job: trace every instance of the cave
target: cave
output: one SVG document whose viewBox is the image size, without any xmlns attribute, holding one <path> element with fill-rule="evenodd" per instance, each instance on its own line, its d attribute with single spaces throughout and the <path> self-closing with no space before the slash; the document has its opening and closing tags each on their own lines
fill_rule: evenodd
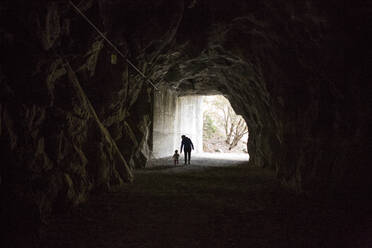
<svg viewBox="0 0 372 248">
<path fill-rule="evenodd" d="M 353 222 L 353 236 L 340 227 L 345 247 L 367 247 L 366 243 L 371 230 L 371 220 L 368 209 L 372 188 L 369 150 L 370 88 L 369 82 L 370 43 L 370 4 L 365 1 L 323 1 L 191 0 L 123 1 L 107 0 L 58 1 L 36 0 L 32 1 L 6 0 L 0 2 L 0 77 L 1 99 L 0 106 L 1 192 L 2 226 L 2 247 L 36 247 L 40 228 L 49 217 L 70 211 L 98 195 L 128 187 L 136 178 L 134 171 L 146 169 L 153 157 L 162 156 L 177 146 L 174 136 L 180 136 L 173 119 L 180 119 L 174 108 L 185 106 L 182 102 L 203 95 L 221 94 L 228 98 L 236 113 L 243 116 L 250 130 L 248 149 L 250 158 L 245 167 L 274 173 L 279 186 L 294 193 L 293 205 L 300 199 L 315 199 L 325 205 L 340 204 L 349 210 L 350 220 L 359 216 L 364 222 L 360 226 Z M 160 112 L 169 114 L 161 120 Z M 190 108 L 197 108 L 196 99 Z"/>
<path fill-rule="evenodd" d="M 203 123 L 202 100 L 202 96 L 195 95 L 179 96 L 176 92 L 166 89 L 163 90 L 158 90 L 154 95 L 154 102 L 152 132 L 152 148 L 151 150 L 153 158 L 159 158 L 171 156 L 176 149 L 180 149 L 181 136 L 184 135 L 192 139 L 194 146 L 194 152 L 203 153 L 202 141 Z"/>
</svg>

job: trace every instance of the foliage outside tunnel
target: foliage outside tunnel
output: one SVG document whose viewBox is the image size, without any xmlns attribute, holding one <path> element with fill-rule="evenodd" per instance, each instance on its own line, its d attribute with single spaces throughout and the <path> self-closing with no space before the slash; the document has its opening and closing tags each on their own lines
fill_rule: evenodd
<svg viewBox="0 0 372 248">
<path fill-rule="evenodd" d="M 205 96 L 203 100 L 203 152 L 217 152 L 224 153 L 228 152 L 239 153 L 247 153 L 248 127 L 242 116 L 236 114 L 232 108 L 228 100 L 223 95 L 217 95 L 213 96 Z"/>
</svg>

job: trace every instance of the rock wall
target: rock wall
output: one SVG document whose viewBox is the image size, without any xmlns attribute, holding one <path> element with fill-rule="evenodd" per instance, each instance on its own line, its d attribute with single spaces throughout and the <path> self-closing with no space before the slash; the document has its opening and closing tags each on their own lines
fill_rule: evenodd
<svg viewBox="0 0 372 248">
<path fill-rule="evenodd" d="M 2 247 L 33 246 L 39 227 L 50 213 L 64 211 L 86 200 L 90 193 L 103 190 L 113 190 L 132 180 L 131 169 L 145 166 L 150 155 L 150 144 L 153 102 L 153 89 L 106 43 L 66 1 L 25 1 L 18 0 L 0 2 L 0 84 L 1 100 L 0 104 L 1 194 L 2 224 L 1 242 L 14 238 L 8 243 L 0 244 Z M 161 1 L 146 5 L 155 12 L 150 20 L 138 12 L 143 9 L 142 3 L 116 3 L 109 1 L 83 1 L 78 6 L 119 48 L 122 52 L 147 75 L 151 69 L 151 62 L 164 47 L 171 41 L 181 16 L 183 4 Z M 165 16 L 163 10 L 175 14 Z M 128 12 L 124 17 L 121 12 L 124 8 Z"/>
<path fill-rule="evenodd" d="M 366 175 L 369 156 L 367 151 L 368 137 L 367 120 L 371 110 L 368 106 L 370 87 L 366 82 L 372 77 L 367 71 L 368 44 L 367 31 L 368 13 L 366 3 L 360 0 L 341 4 L 334 1 L 244 1 L 234 0 L 229 2 L 204 0 L 196 2 L 192 7 L 185 10 L 184 17 L 176 37 L 177 43 L 168 56 L 162 56 L 163 65 L 158 65 L 158 70 L 165 73 L 166 84 L 176 88 L 183 94 L 212 94 L 218 91 L 229 99 L 236 112 L 243 115 L 250 129 L 250 139 L 248 144 L 251 157 L 250 162 L 251 166 L 268 167 L 275 169 L 283 183 L 301 192 L 348 192 L 353 195 L 364 196 L 372 189 L 372 185 Z"/>
<path fill-rule="evenodd" d="M 184 1 L 180 0 L 134 1 L 86 0 L 80 3 L 79 8 L 120 48 L 124 55 L 134 63 L 160 87 L 172 88 L 180 95 L 221 93 L 229 99 L 236 112 L 244 116 L 250 129 L 249 149 L 251 166 L 269 167 L 276 170 L 283 183 L 302 192 L 345 192 L 356 197 L 370 195 L 372 187 L 369 177 L 369 139 L 370 93 L 368 63 L 370 55 L 369 16 L 367 3 L 359 0 L 340 3 L 336 1 L 241 0 L 221 1 L 210 0 Z M 120 58 L 112 59 L 115 52 L 71 7 L 68 2 L 39 0 L 32 1 L 8 0 L 0 2 L 0 100 L 1 195 L 2 213 L 8 230 L 31 230 L 41 222 L 47 214 L 80 203 L 94 190 L 110 190 L 131 179 L 128 168 L 144 167 L 150 154 L 153 99 L 152 88 Z M 28 243 L 28 238 L 23 238 L 16 241 Z"/>
<path fill-rule="evenodd" d="M 203 142 L 202 138 L 203 130 L 202 96 L 186 96 L 178 97 L 177 93 L 167 89 L 160 91 L 156 91 L 154 99 L 154 114 L 152 143 L 153 145 L 152 151 L 155 158 L 172 156 L 175 149 L 180 150 L 181 139 L 181 135 L 185 135 L 193 140 L 194 148 L 194 152 L 203 152 L 202 146 Z"/>
</svg>

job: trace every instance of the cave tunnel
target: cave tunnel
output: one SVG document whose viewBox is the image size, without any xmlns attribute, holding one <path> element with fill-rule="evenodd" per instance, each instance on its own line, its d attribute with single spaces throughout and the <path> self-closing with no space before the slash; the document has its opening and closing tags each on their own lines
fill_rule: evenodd
<svg viewBox="0 0 372 248">
<path fill-rule="evenodd" d="M 372 190 L 369 144 L 370 97 L 369 48 L 371 41 L 369 33 L 370 4 L 365 1 L 340 2 L 331 0 L 327 1 L 187 0 L 132 1 L 86 0 L 75 3 L 79 14 L 71 1 L 36 1 L 6 0 L 0 2 L 0 77 L 1 97 L 0 108 L 1 190 L 2 228 L 1 247 L 39 247 L 42 226 L 61 227 L 46 220 L 73 210 L 107 193 L 119 191 L 131 196 L 128 190 L 162 176 L 147 177 L 146 169 L 156 146 L 160 155 L 174 141 L 164 138 L 163 129 L 154 128 L 155 105 L 168 106 L 157 99 L 166 99 L 169 108 L 178 97 L 221 94 L 227 97 L 235 111 L 244 117 L 251 132 L 248 144 L 250 159 L 244 166 L 244 171 L 274 175 L 279 188 L 290 194 L 286 216 L 293 216 L 300 212 L 305 216 L 310 212 L 317 216 L 318 223 L 288 217 L 283 223 L 290 220 L 294 223 L 286 234 L 274 236 L 266 242 L 261 233 L 246 239 L 250 234 L 236 233 L 232 242 L 229 235 L 244 222 L 247 229 L 250 218 L 259 218 L 261 211 L 241 212 L 229 221 L 222 217 L 231 214 L 231 209 L 213 217 L 212 226 L 225 226 L 226 230 L 213 238 L 200 237 L 200 244 L 189 232 L 190 247 L 208 247 L 208 240 L 215 247 L 365 247 L 371 246 L 372 221 L 369 207 Z M 155 236 L 160 243 L 138 245 L 127 243 L 128 247 L 180 247 L 188 241 L 161 240 L 161 236 Z M 239 185 L 250 185 L 254 181 L 237 176 Z M 314 228 L 320 232 L 309 232 L 303 238 L 301 230 Z M 245 199 L 242 192 L 240 207 L 256 197 Z M 196 209 L 191 209 L 199 221 L 205 220 Z M 94 247 L 126 247 L 105 244 L 96 243 Z M 134 217 L 138 214 L 132 209 L 127 209 Z M 269 217 L 262 216 L 261 225 Z M 70 247 L 87 247 L 75 244 Z"/>
<path fill-rule="evenodd" d="M 187 95 L 167 89 L 157 90 L 154 95 L 152 130 L 152 137 L 150 137 L 150 149 L 151 153 L 150 158 L 156 159 L 170 157 L 172 156 L 175 150 L 180 151 L 181 141 L 181 136 L 184 135 L 190 138 L 193 143 L 193 153 L 200 155 L 209 155 L 203 153 L 211 153 L 215 152 L 224 153 L 239 153 L 239 148 L 247 153 L 248 128 L 243 118 L 235 113 L 228 100 L 222 95 L 203 95 L 197 94 Z M 205 117 L 206 112 L 210 119 L 212 127 L 210 138 L 205 135 L 206 122 Z M 205 150 L 207 144 L 215 148 Z M 245 156 L 245 157 L 248 162 L 249 156 Z M 242 158 L 244 156 L 236 156 Z"/>
<path fill-rule="evenodd" d="M 175 92 L 165 89 L 167 90 L 157 91 L 154 96 L 154 104 L 152 132 L 152 156 L 155 158 L 159 158 L 171 156 L 175 150 L 180 150 L 181 136 L 185 135 L 192 140 L 194 147 L 194 152 L 203 153 L 202 144 L 202 130 L 203 126 L 202 109 L 202 97 L 197 95 L 187 96 L 180 96 Z"/>
</svg>

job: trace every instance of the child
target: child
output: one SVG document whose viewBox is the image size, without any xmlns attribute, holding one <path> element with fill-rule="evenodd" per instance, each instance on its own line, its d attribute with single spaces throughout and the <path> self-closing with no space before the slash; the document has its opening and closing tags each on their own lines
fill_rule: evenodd
<svg viewBox="0 0 372 248">
<path fill-rule="evenodd" d="M 179 150 L 175 150 L 175 152 L 172 158 L 174 159 L 174 165 L 178 165 L 179 159 L 180 154 L 179 156 L 178 151 Z"/>
</svg>

